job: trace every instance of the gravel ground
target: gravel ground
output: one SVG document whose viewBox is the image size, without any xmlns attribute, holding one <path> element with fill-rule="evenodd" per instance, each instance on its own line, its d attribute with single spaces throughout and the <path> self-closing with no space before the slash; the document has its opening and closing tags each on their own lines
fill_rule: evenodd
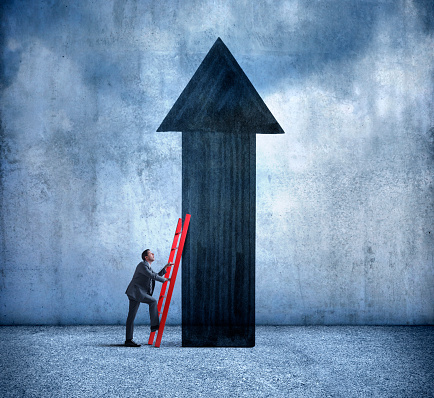
<svg viewBox="0 0 434 398">
<path fill-rule="evenodd" d="M 189 348 L 181 346 L 181 326 L 166 326 L 160 349 L 146 345 L 149 326 L 135 326 L 135 340 L 145 345 L 139 348 L 123 347 L 125 328 L 121 326 L 1 326 L 0 331 L 0 397 L 254 397 L 434 397 L 434 327 L 308 326 L 256 326 L 256 346 L 252 348 Z"/>
</svg>

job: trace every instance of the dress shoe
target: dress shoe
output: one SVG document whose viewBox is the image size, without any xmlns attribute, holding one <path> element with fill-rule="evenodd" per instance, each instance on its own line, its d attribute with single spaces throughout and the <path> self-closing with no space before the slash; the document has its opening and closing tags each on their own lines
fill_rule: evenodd
<svg viewBox="0 0 434 398">
<path fill-rule="evenodd" d="M 125 342 L 125 346 L 130 347 L 139 347 L 142 345 L 138 344 L 132 340 L 126 340 Z"/>
</svg>

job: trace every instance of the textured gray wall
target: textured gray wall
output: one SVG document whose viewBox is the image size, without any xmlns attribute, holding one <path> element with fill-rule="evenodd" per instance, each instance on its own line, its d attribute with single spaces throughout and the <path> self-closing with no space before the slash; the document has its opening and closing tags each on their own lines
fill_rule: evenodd
<svg viewBox="0 0 434 398">
<path fill-rule="evenodd" d="M 256 323 L 295 324 L 305 323 L 398 324 L 434 323 L 433 182 L 434 167 L 433 62 L 434 9 L 431 1 L 345 1 L 315 1 L 303 0 L 264 2 L 234 1 L 28 1 L 2 2 L 1 125 L 1 236 L 0 323 L 125 323 L 127 308 L 126 288 L 143 249 L 153 248 L 160 266 L 167 260 L 177 220 L 181 215 L 181 133 L 159 133 L 155 131 L 218 36 L 222 38 L 287 134 L 257 138 Z M 181 323 L 181 284 L 177 282 L 167 323 Z M 146 307 L 139 310 L 138 321 L 149 322 Z"/>
</svg>

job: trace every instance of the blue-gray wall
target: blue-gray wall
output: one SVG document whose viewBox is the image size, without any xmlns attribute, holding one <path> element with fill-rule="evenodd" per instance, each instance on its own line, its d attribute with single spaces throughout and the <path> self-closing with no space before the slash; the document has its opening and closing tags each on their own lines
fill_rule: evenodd
<svg viewBox="0 0 434 398">
<path fill-rule="evenodd" d="M 177 1 L 28 1 L 1 2 L 1 227 L 0 324 L 37 323 L 125 323 L 127 308 L 126 288 L 143 249 L 153 248 L 157 257 L 156 268 L 167 260 L 176 223 L 181 215 L 181 133 L 156 133 L 155 131 L 218 36 L 222 38 L 287 134 L 281 136 L 257 135 L 256 244 L 256 323 L 289 324 L 311 323 L 388 324 L 434 323 L 434 254 L 433 229 L 434 122 L 433 105 L 434 82 L 434 9 L 431 1 L 345 1 Z M 181 323 L 181 282 L 177 282 L 167 322 Z M 139 310 L 139 321 L 148 322 L 147 308 Z"/>
</svg>

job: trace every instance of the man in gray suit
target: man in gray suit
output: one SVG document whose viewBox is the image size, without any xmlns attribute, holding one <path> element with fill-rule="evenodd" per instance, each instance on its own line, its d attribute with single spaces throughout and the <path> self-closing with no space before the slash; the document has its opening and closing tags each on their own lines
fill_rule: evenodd
<svg viewBox="0 0 434 398">
<path fill-rule="evenodd" d="M 158 304 L 156 299 L 152 297 L 153 292 L 155 285 L 155 281 L 164 282 L 171 279 L 162 277 L 166 272 L 167 267 L 174 264 L 172 263 L 167 263 L 158 274 L 152 271 L 151 265 L 154 260 L 154 254 L 148 249 L 142 253 L 142 261 L 137 266 L 135 272 L 131 281 L 127 288 L 126 293 L 129 299 L 129 311 L 126 323 L 126 338 L 125 345 L 131 347 L 140 347 L 140 344 L 134 343 L 133 338 L 134 320 L 136 316 L 140 303 L 144 303 L 149 304 L 149 311 L 151 323 L 151 331 L 156 331 L 159 327 L 159 319 L 157 306 Z"/>
</svg>

